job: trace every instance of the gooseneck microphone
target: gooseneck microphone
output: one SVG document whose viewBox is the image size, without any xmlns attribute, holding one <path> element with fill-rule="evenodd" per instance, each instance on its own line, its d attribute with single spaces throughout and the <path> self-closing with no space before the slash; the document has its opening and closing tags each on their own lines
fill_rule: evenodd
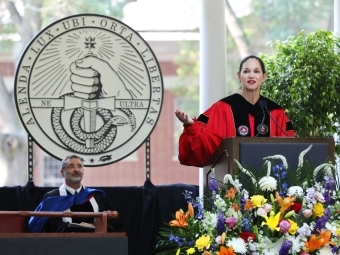
<svg viewBox="0 0 340 255">
<path fill-rule="evenodd" d="M 264 106 L 265 108 L 267 104 L 266 101 L 262 100 L 259 100 L 259 105 L 262 109 L 263 115 L 262 121 L 260 125 L 260 129 L 264 123 L 265 119 L 265 115 Z M 258 131 L 255 137 L 256 137 L 260 134 L 260 130 L 258 130 Z"/>
<path fill-rule="evenodd" d="M 271 115 L 267 107 L 267 102 L 265 100 L 261 100 L 262 102 L 263 108 L 265 108 L 269 116 L 284 134 L 288 137 L 290 136 L 288 134 L 279 124 Z"/>
</svg>

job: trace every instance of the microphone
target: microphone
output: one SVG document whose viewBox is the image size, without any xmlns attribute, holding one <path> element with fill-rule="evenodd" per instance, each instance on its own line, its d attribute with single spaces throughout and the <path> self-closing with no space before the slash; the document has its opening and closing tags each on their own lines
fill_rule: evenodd
<svg viewBox="0 0 340 255">
<path fill-rule="evenodd" d="M 259 100 L 259 105 L 262 109 L 263 115 L 262 121 L 260 125 L 261 128 L 265 120 L 265 115 L 264 106 L 265 108 L 267 104 L 266 101 L 262 100 Z M 257 135 L 254 137 L 257 137 L 260 133 L 260 131 L 258 131 Z"/>
<path fill-rule="evenodd" d="M 267 107 L 267 102 L 264 100 L 262 100 L 263 107 L 265 108 L 269 116 L 284 134 L 288 137 L 290 136 L 288 134 L 278 123 L 271 115 Z"/>
</svg>

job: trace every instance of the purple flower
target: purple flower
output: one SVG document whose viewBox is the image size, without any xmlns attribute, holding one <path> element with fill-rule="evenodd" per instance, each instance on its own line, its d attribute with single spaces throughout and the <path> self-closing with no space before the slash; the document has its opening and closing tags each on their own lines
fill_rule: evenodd
<svg viewBox="0 0 340 255">
<path fill-rule="evenodd" d="M 334 191 L 336 187 L 335 186 L 335 181 L 333 177 L 325 177 L 324 187 L 325 191 L 323 195 L 325 200 L 327 204 L 331 205 L 335 203 L 335 201 L 332 196 L 333 192 Z"/>
<path fill-rule="evenodd" d="M 281 247 L 279 251 L 279 255 L 288 255 L 290 250 L 291 249 L 293 244 L 292 241 L 286 240 L 285 240 Z"/>
<path fill-rule="evenodd" d="M 288 232 L 289 228 L 290 230 L 291 225 L 287 220 L 283 220 L 279 223 L 280 231 L 284 233 Z"/>
<path fill-rule="evenodd" d="M 237 220 L 239 220 L 235 217 L 229 217 L 225 219 L 226 225 L 227 223 L 228 228 L 233 229 L 237 224 Z"/>
<path fill-rule="evenodd" d="M 209 187 L 210 191 L 218 191 L 218 183 L 215 177 L 215 174 L 213 170 L 210 175 Z"/>
<path fill-rule="evenodd" d="M 333 246 L 331 250 L 333 254 L 337 253 L 339 249 L 337 246 L 334 246 L 334 248 Z"/>
<path fill-rule="evenodd" d="M 217 216 L 217 222 L 216 226 L 218 234 L 221 234 L 226 231 L 225 221 L 223 220 L 225 220 L 224 215 L 221 211 Z"/>
<path fill-rule="evenodd" d="M 318 219 L 316 220 L 314 229 L 313 233 L 314 231 L 316 234 L 316 230 L 320 230 L 324 228 L 325 228 L 326 223 L 328 222 L 331 216 L 331 213 L 329 209 L 327 207 L 324 212 L 324 215 Z"/>
</svg>

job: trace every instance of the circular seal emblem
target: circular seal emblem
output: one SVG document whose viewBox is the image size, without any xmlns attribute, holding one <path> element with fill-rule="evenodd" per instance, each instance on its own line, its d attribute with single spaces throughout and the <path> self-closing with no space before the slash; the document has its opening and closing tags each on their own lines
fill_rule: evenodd
<svg viewBox="0 0 340 255">
<path fill-rule="evenodd" d="M 263 124 L 261 124 L 257 126 L 257 130 L 259 133 L 259 134 L 263 135 L 268 133 L 268 129 L 269 130 L 267 125 Z"/>
<path fill-rule="evenodd" d="M 242 125 L 238 127 L 238 131 L 241 136 L 245 136 L 248 135 L 249 131 L 249 128 L 247 126 L 243 125 Z"/>
<path fill-rule="evenodd" d="M 151 134 L 157 123 L 163 103 L 163 81 L 160 68 L 156 58 L 152 50 L 139 34 L 127 25 L 113 18 L 94 14 L 84 14 L 66 17 L 46 27 L 35 36 L 25 50 L 17 67 L 15 81 L 15 98 L 18 115 L 27 132 L 41 148 L 56 158 L 61 159 L 72 153 L 76 154 L 82 157 L 86 166 L 96 166 L 109 164 L 120 160 L 137 150 Z"/>
</svg>

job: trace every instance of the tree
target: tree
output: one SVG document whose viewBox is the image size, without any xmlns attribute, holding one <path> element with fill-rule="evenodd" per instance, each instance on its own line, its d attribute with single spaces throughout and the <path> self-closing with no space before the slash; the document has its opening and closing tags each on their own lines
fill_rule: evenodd
<svg viewBox="0 0 340 255">
<path fill-rule="evenodd" d="M 228 0 L 226 0 L 226 24 L 231 35 L 236 45 L 239 52 L 241 58 L 254 53 L 249 41 L 244 32 L 244 30 L 240 19 L 237 18 Z"/>
<path fill-rule="evenodd" d="M 340 133 L 340 128 L 339 124 L 340 120 L 340 54 L 334 49 L 340 46 L 340 39 L 328 31 L 318 30 L 308 34 L 301 32 L 296 36 L 292 36 L 284 41 L 276 41 L 272 42 L 274 53 L 261 56 L 265 62 L 268 76 L 263 87 L 262 93 L 277 102 L 285 108 L 294 126 L 297 136 L 302 137 L 333 137 L 333 133 Z"/>
<path fill-rule="evenodd" d="M 287 1 L 277 0 L 254 0 L 252 2 L 254 13 L 257 18 L 256 24 L 257 29 L 263 33 L 263 37 L 262 39 L 264 43 L 270 40 L 285 40 L 288 36 L 296 34 L 302 30 L 309 32 L 311 32 L 321 28 L 329 29 L 332 22 L 332 17 L 334 0 L 313 1 L 311 0 L 291 0 Z"/>
</svg>

